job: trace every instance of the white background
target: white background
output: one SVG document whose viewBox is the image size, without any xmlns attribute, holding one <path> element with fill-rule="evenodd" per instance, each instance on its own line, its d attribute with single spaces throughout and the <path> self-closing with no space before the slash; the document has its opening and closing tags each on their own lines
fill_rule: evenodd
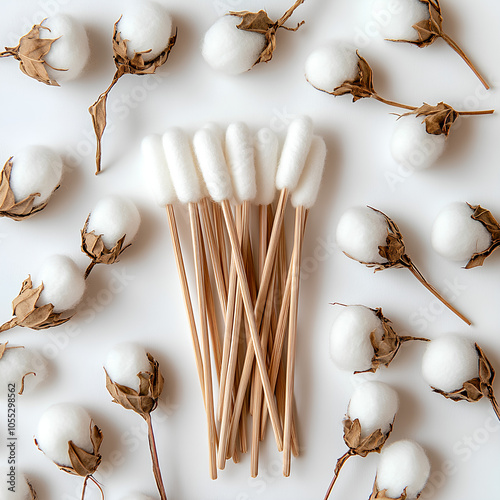
<svg viewBox="0 0 500 500">
<path fill-rule="evenodd" d="M 33 480 L 41 500 L 78 499 L 82 481 L 59 471 L 31 443 L 40 413 L 54 402 L 75 401 L 84 405 L 104 432 L 103 465 L 95 477 L 103 483 L 108 500 L 117 500 L 133 489 L 156 496 L 145 435 L 139 416 L 112 404 L 105 388 L 102 366 L 107 351 L 120 340 L 139 340 L 157 357 L 167 380 L 163 398 L 154 422 L 169 499 L 253 500 L 323 498 L 337 457 L 345 453 L 341 423 L 352 388 L 361 379 L 335 369 L 328 356 L 328 331 L 339 310 L 329 302 L 358 303 L 383 308 L 398 332 L 433 337 L 452 331 L 478 340 L 495 366 L 500 367 L 499 314 L 500 253 L 489 258 L 483 268 L 466 271 L 434 254 L 428 238 L 434 217 L 445 204 L 458 200 L 481 204 L 500 217 L 498 153 L 499 115 L 458 120 L 441 161 L 433 169 L 413 174 L 397 171 L 388 149 L 395 118 L 388 107 L 365 99 L 353 105 L 349 97 L 334 98 L 314 90 L 303 78 L 303 62 L 312 49 L 334 36 L 354 42 L 374 69 L 376 90 L 387 98 L 412 104 L 445 101 L 460 109 L 491 108 L 498 106 L 500 5 L 495 1 L 442 0 L 446 31 L 463 46 L 494 88 L 487 94 L 463 62 L 441 41 L 425 49 L 385 42 L 375 33 L 364 0 L 307 0 L 292 19 L 308 21 L 298 33 L 280 32 L 274 60 L 234 79 L 215 73 L 203 62 L 199 48 L 203 33 L 224 11 L 267 8 L 271 17 L 278 18 L 292 1 L 217 0 L 162 1 L 172 12 L 179 30 L 178 42 L 157 78 L 124 77 L 110 95 L 109 130 L 104 139 L 103 175 L 94 177 L 94 139 L 87 108 L 108 85 L 114 70 L 111 45 L 112 26 L 122 13 L 122 1 L 27 0 L 5 3 L 0 20 L 1 45 L 11 45 L 35 23 L 57 10 L 77 16 L 88 29 L 93 57 L 83 78 L 52 89 L 22 75 L 13 59 L 0 61 L 1 162 L 27 144 L 46 144 L 63 154 L 67 166 L 61 187 L 43 212 L 24 222 L 0 220 L 0 320 L 10 319 L 12 301 L 27 275 L 34 272 L 48 254 L 69 253 L 83 269 L 88 261 L 79 250 L 79 231 L 96 201 L 110 193 L 128 194 L 140 207 L 143 223 L 136 242 L 113 267 L 96 267 L 77 315 L 68 325 L 40 333 L 18 329 L 3 335 L 3 340 L 31 347 L 50 358 L 51 376 L 35 394 L 18 398 L 19 465 Z M 314 117 L 316 132 L 325 137 L 330 153 L 318 204 L 311 210 L 304 249 L 297 354 L 296 389 L 302 456 L 293 461 L 291 478 L 281 478 L 281 461 L 270 432 L 261 458 L 259 479 L 250 480 L 248 456 L 238 466 L 230 463 L 214 483 L 208 477 L 205 419 L 165 214 L 155 206 L 140 173 L 140 138 L 178 125 L 192 132 L 206 122 L 246 121 L 253 129 L 269 125 L 283 137 L 290 116 L 304 113 Z M 419 375 L 423 345 L 406 345 L 389 369 L 375 377 L 390 383 L 400 392 L 401 406 L 391 440 L 408 437 L 418 440 L 428 452 L 433 472 L 425 497 L 439 500 L 498 495 L 500 429 L 487 402 L 455 404 L 431 392 Z M 408 251 L 423 273 L 474 321 L 471 329 L 444 309 L 405 270 L 389 270 L 376 274 L 342 255 L 333 242 L 336 224 L 343 210 L 357 204 L 376 206 L 395 219 L 404 235 Z M 370 495 L 378 456 L 352 459 L 346 466 L 331 498 L 366 498 Z M 187 221 L 177 209 L 186 256 L 190 250 Z M 6 425 L 4 412 L 0 419 L 1 437 Z M 87 499 L 99 498 L 91 485 Z M 117 275 L 126 283 L 117 287 Z"/>
</svg>

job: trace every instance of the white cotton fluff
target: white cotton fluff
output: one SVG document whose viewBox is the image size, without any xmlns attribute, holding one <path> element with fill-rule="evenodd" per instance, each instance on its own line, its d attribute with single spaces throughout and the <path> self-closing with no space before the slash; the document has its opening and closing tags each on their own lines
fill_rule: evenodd
<svg viewBox="0 0 500 500">
<path fill-rule="evenodd" d="M 47 378 L 48 372 L 48 365 L 46 359 L 37 352 L 29 348 L 19 347 L 7 349 L 0 360 L 0 386 L 5 387 L 10 383 L 15 384 L 17 394 L 21 389 L 24 377 L 24 390 L 23 395 L 31 392 L 42 382 Z"/>
<path fill-rule="evenodd" d="M 302 116 L 293 120 L 289 125 L 280 158 L 276 178 L 276 186 L 278 190 L 287 189 L 292 192 L 297 185 L 305 164 L 311 145 L 313 134 L 313 123 L 310 117 L 306 116 Z"/>
<path fill-rule="evenodd" d="M 339 221 L 336 232 L 336 237 L 337 243 L 342 251 L 352 258 L 361 262 L 372 263 L 383 263 L 387 261 L 379 253 L 379 246 L 385 246 L 388 233 L 388 226 L 386 218 L 380 213 L 368 207 L 353 207 L 344 212 Z"/>
<path fill-rule="evenodd" d="M 277 136 L 273 131 L 268 128 L 262 128 L 256 134 L 254 140 L 254 149 L 256 178 L 257 192 L 254 201 L 255 205 L 268 205 L 272 203 L 275 197 L 276 190 L 275 183 L 278 164 L 279 148 L 279 141 Z"/>
<path fill-rule="evenodd" d="M 381 452 L 379 463 L 377 469 L 376 486 L 379 491 L 387 490 L 387 496 L 391 498 L 399 498 L 406 489 L 406 493 L 408 500 L 416 499 L 425 486 L 429 477 L 431 466 L 428 458 L 423 448 L 416 442 L 409 440 L 401 440 L 384 447 Z"/>
<path fill-rule="evenodd" d="M 426 169 L 433 165 L 444 152 L 446 138 L 445 134 L 437 135 L 427 133 L 425 124 L 422 121 L 422 117 L 417 117 L 414 115 L 407 115 L 399 118 L 396 122 L 391 140 L 390 148 L 393 159 L 400 165 L 411 171 Z"/>
<path fill-rule="evenodd" d="M 399 400 L 397 392 L 385 383 L 373 381 L 368 381 L 357 386 L 354 390 L 350 400 L 347 412 L 347 416 L 353 421 L 358 419 L 360 423 L 363 437 L 367 436 L 379 429 L 385 434 L 389 432 L 399 407 Z"/>
<path fill-rule="evenodd" d="M 233 188 L 221 141 L 214 132 L 207 128 L 202 128 L 195 133 L 193 140 L 193 144 L 195 153 L 199 167 L 202 173 L 205 184 L 211 197 L 215 202 L 219 202 L 232 199 L 233 193 Z"/>
<path fill-rule="evenodd" d="M 376 22 L 380 33 L 384 38 L 394 40 L 400 40 L 419 41 L 418 32 L 412 27 L 421 21 L 429 19 L 429 9 L 425 3 L 418 0 L 374 0 L 372 7 L 372 16 Z"/>
<path fill-rule="evenodd" d="M 0 489 L 0 500 L 33 500 L 33 498 L 29 484 L 29 481 L 25 474 L 19 472 L 17 468 L 15 471 L 15 492 L 11 491 L 8 489 L 10 485 L 9 482 L 12 476 L 10 474 L 11 470 L 3 467 L 0 471 L 2 479 L 2 486 Z"/>
<path fill-rule="evenodd" d="M 104 367 L 111 380 L 116 383 L 130 388 L 138 392 L 140 388 L 140 381 L 138 374 L 142 372 L 151 372 L 151 365 L 148 359 L 146 350 L 141 346 L 135 343 L 127 342 L 115 345 L 109 352 L 105 361 Z"/>
<path fill-rule="evenodd" d="M 141 145 L 143 161 L 142 163 L 144 177 L 151 190 L 155 200 L 158 205 L 163 207 L 174 203 L 177 199 L 170 173 L 166 160 L 161 137 L 157 135 L 151 135 L 144 138 Z"/>
<path fill-rule="evenodd" d="M 16 153 L 12 160 L 12 167 L 9 185 L 14 195 L 16 203 L 21 201 L 32 194 L 39 193 L 40 195 L 35 198 L 34 203 L 35 207 L 45 203 L 60 183 L 63 169 L 63 163 L 61 157 L 49 148 L 42 146 L 29 146 Z"/>
<path fill-rule="evenodd" d="M 327 152 L 325 141 L 320 136 L 313 136 L 309 153 L 307 157 L 305 166 L 298 183 L 292 194 L 291 202 L 294 207 L 301 206 L 309 210 L 315 204 L 319 191 L 325 165 Z"/>
<path fill-rule="evenodd" d="M 336 319 L 332 327 L 330 334 L 330 354 L 333 361 L 339 369 L 355 372 L 360 372 L 368 370 L 372 367 L 372 361 L 374 354 L 374 350 L 369 336 L 373 332 L 376 338 L 380 340 L 384 332 L 382 322 L 371 309 L 360 305 L 344 307 Z"/>
<path fill-rule="evenodd" d="M 212 122 L 208 122 L 201 128 L 206 129 L 214 133 L 217 138 L 221 143 L 224 148 L 225 140 L 225 131 L 221 126 L 216 123 Z"/>
<path fill-rule="evenodd" d="M 44 261 L 40 269 L 33 277 L 33 289 L 43 283 L 44 287 L 36 305 L 40 306 L 51 303 L 54 307 L 54 312 L 59 313 L 69 310 L 75 307 L 81 300 L 85 291 L 85 284 L 84 274 L 70 257 L 63 255 L 52 255 Z"/>
<path fill-rule="evenodd" d="M 209 28 L 204 37 L 202 45 L 202 55 L 205 60 L 213 69 L 232 75 L 240 74 L 250 70 L 259 58 L 266 45 L 266 40 L 263 34 L 241 30 L 236 27 L 242 22 L 240 17 L 231 15 L 227 15 L 220 18 Z"/>
<path fill-rule="evenodd" d="M 323 46 L 318 48 L 311 53 L 307 59 L 305 65 L 305 75 L 308 82 L 316 88 L 328 92 L 332 92 L 346 81 L 353 81 L 357 76 L 359 72 L 358 63 L 359 59 L 354 48 L 346 43 L 333 41 Z"/>
<path fill-rule="evenodd" d="M 470 259 L 474 253 L 479 253 L 485 251 L 491 244 L 491 235 L 483 224 L 479 221 L 472 219 L 473 210 L 465 203 L 461 202 L 456 202 L 447 206 L 439 213 L 434 222 L 431 235 L 431 242 L 434 250 L 442 256 L 453 261 L 465 261 Z"/>
<path fill-rule="evenodd" d="M 447 392 L 451 392 L 461 389 L 464 383 L 479 376 L 479 360 L 477 351 L 473 342 L 466 338 L 456 335 L 449 334 L 440 337 L 428 343 L 422 359 L 422 373 L 425 380 L 431 387 Z"/>
<path fill-rule="evenodd" d="M 181 203 L 196 203 L 200 201 L 203 196 L 201 182 L 194 159 L 189 139 L 185 132 L 178 128 L 171 128 L 164 133 L 162 139 L 165 156 L 175 190 L 177 196 Z"/>
<path fill-rule="evenodd" d="M 121 500 L 155 500 L 151 497 L 140 493 L 134 493 L 129 495 L 128 495 Z"/>
<path fill-rule="evenodd" d="M 173 32 L 173 25 L 171 16 L 165 8 L 159 3 L 147 0 L 142 0 L 127 7 L 118 23 L 117 28 L 121 35 L 121 38 L 127 40 L 127 54 L 129 58 L 133 58 L 134 54 L 141 52 L 145 61 L 151 61 L 160 55 L 168 45 Z"/>
<path fill-rule="evenodd" d="M 49 77 L 59 82 L 68 81 L 75 79 L 82 73 L 88 61 L 90 54 L 89 42 L 85 28 L 78 20 L 70 16 L 62 14 L 57 14 L 46 19 L 41 25 L 51 30 L 40 29 L 40 38 L 45 39 L 57 39 L 52 45 L 49 52 L 44 58 L 45 62 L 52 67 L 46 67 Z"/>
<path fill-rule="evenodd" d="M 246 201 L 251 201 L 255 198 L 257 191 L 253 141 L 253 138 L 247 125 L 243 123 L 231 123 L 226 130 L 225 145 L 225 155 L 232 181 L 234 195 L 237 203 L 241 204 Z"/>
<path fill-rule="evenodd" d="M 128 245 L 133 240 L 137 233 L 140 225 L 141 219 L 138 209 L 132 201 L 124 196 L 114 195 L 102 199 L 96 204 L 90 215 L 87 228 L 88 233 L 94 231 L 96 235 L 100 235 L 104 244 L 108 249 L 112 249 L 121 238 L 125 235 L 124 245 Z"/>
<path fill-rule="evenodd" d="M 91 424 L 91 418 L 87 411 L 79 405 L 71 403 L 59 403 L 50 407 L 42 413 L 38 425 L 36 436 L 36 440 L 39 448 L 43 451 L 46 456 L 58 465 L 71 466 L 71 463 L 68 452 L 68 442 L 72 441 L 77 447 L 81 448 L 90 453 L 94 452 L 90 436 Z"/>
</svg>

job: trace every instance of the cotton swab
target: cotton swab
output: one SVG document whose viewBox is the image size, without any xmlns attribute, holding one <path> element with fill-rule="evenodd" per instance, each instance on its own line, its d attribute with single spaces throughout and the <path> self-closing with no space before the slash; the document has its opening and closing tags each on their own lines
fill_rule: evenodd
<svg viewBox="0 0 500 500">
<path fill-rule="evenodd" d="M 213 200 L 221 204 L 225 221 L 231 244 L 233 258 L 236 268 L 239 281 L 239 286 L 243 297 L 244 307 L 249 327 L 252 342 L 246 352 L 252 351 L 251 359 L 253 362 L 253 351 L 255 351 L 258 367 L 263 384 L 266 400 L 269 410 L 277 444 L 280 451 L 282 447 L 282 430 L 279 420 L 275 398 L 271 391 L 264 354 L 261 347 L 247 278 L 241 250 L 238 243 L 238 237 L 229 201 L 229 197 L 225 197 L 228 191 L 224 191 L 229 183 L 229 176 L 226 163 L 208 153 L 206 149 L 197 147 L 195 142 L 195 149 L 197 153 L 199 165 L 204 177 L 207 188 Z M 211 140 L 204 145 L 212 144 L 216 137 L 211 133 Z M 217 186 L 222 180 L 222 190 Z M 210 132 L 205 131 L 206 137 L 210 137 Z M 198 156 L 198 150 L 203 154 Z"/>
<path fill-rule="evenodd" d="M 164 133 L 162 140 L 166 159 L 177 196 L 181 202 L 188 204 L 195 265 L 197 290 L 199 305 L 199 315 L 204 374 L 204 387 L 209 439 L 210 474 L 212 479 L 217 479 L 216 459 L 217 439 L 215 424 L 212 377 L 207 319 L 207 310 L 205 290 L 205 278 L 203 268 L 202 242 L 201 225 L 197 205 L 203 197 L 201 185 L 197 172 L 188 138 L 182 130 L 173 128 Z"/>
<path fill-rule="evenodd" d="M 173 204 L 177 198 L 166 160 L 160 135 L 151 135 L 144 138 L 142 144 L 143 166 L 144 173 L 151 188 L 156 202 L 160 206 L 166 209 L 177 268 L 190 328 L 191 336 L 199 379 L 204 398 L 204 385 L 203 364 L 193 309 L 177 226 Z"/>
</svg>

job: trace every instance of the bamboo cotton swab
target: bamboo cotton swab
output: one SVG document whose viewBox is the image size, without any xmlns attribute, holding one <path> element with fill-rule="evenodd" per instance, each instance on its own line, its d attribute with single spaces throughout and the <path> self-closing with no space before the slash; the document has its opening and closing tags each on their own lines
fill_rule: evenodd
<svg viewBox="0 0 500 500">
<path fill-rule="evenodd" d="M 173 128 L 164 133 L 162 140 L 165 155 L 177 196 L 182 203 L 188 203 L 196 274 L 196 279 L 199 307 L 199 320 L 201 335 L 201 343 L 204 373 L 204 387 L 209 443 L 210 473 L 212 480 L 217 478 L 216 460 L 217 446 L 217 437 L 214 412 L 214 405 L 209 337 L 208 333 L 205 276 L 203 264 L 204 258 L 202 246 L 203 242 L 201 231 L 201 225 L 197 205 L 204 196 L 188 138 L 182 130 Z"/>
</svg>

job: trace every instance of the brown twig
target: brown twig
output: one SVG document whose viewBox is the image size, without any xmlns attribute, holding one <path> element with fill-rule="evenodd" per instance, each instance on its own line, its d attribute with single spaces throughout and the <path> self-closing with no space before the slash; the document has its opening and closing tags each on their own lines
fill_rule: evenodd
<svg viewBox="0 0 500 500">
<path fill-rule="evenodd" d="M 500 420 L 500 407 L 493 392 L 493 390 L 491 390 L 489 396 L 490 401 L 492 405 L 494 411 L 498 419 Z"/>
<path fill-rule="evenodd" d="M 330 484 L 324 498 L 324 500 L 328 500 L 329 497 L 337 479 L 340 472 L 342 468 L 350 457 L 354 455 L 352 451 L 353 450 L 348 450 L 342 457 L 338 459 L 336 466 L 334 470 L 334 474 Z"/>
<path fill-rule="evenodd" d="M 152 423 L 151 415 L 149 414 L 146 419 L 146 421 L 148 428 L 148 438 L 151 455 L 153 470 L 153 472 L 161 500 L 167 500 L 167 496 L 165 490 L 158 458 L 156 443 L 153 430 Z"/>
<path fill-rule="evenodd" d="M 85 273 L 84 274 L 84 279 L 86 280 L 90 274 L 94 267 L 97 263 L 95 260 L 92 260 L 86 269 Z"/>
</svg>

